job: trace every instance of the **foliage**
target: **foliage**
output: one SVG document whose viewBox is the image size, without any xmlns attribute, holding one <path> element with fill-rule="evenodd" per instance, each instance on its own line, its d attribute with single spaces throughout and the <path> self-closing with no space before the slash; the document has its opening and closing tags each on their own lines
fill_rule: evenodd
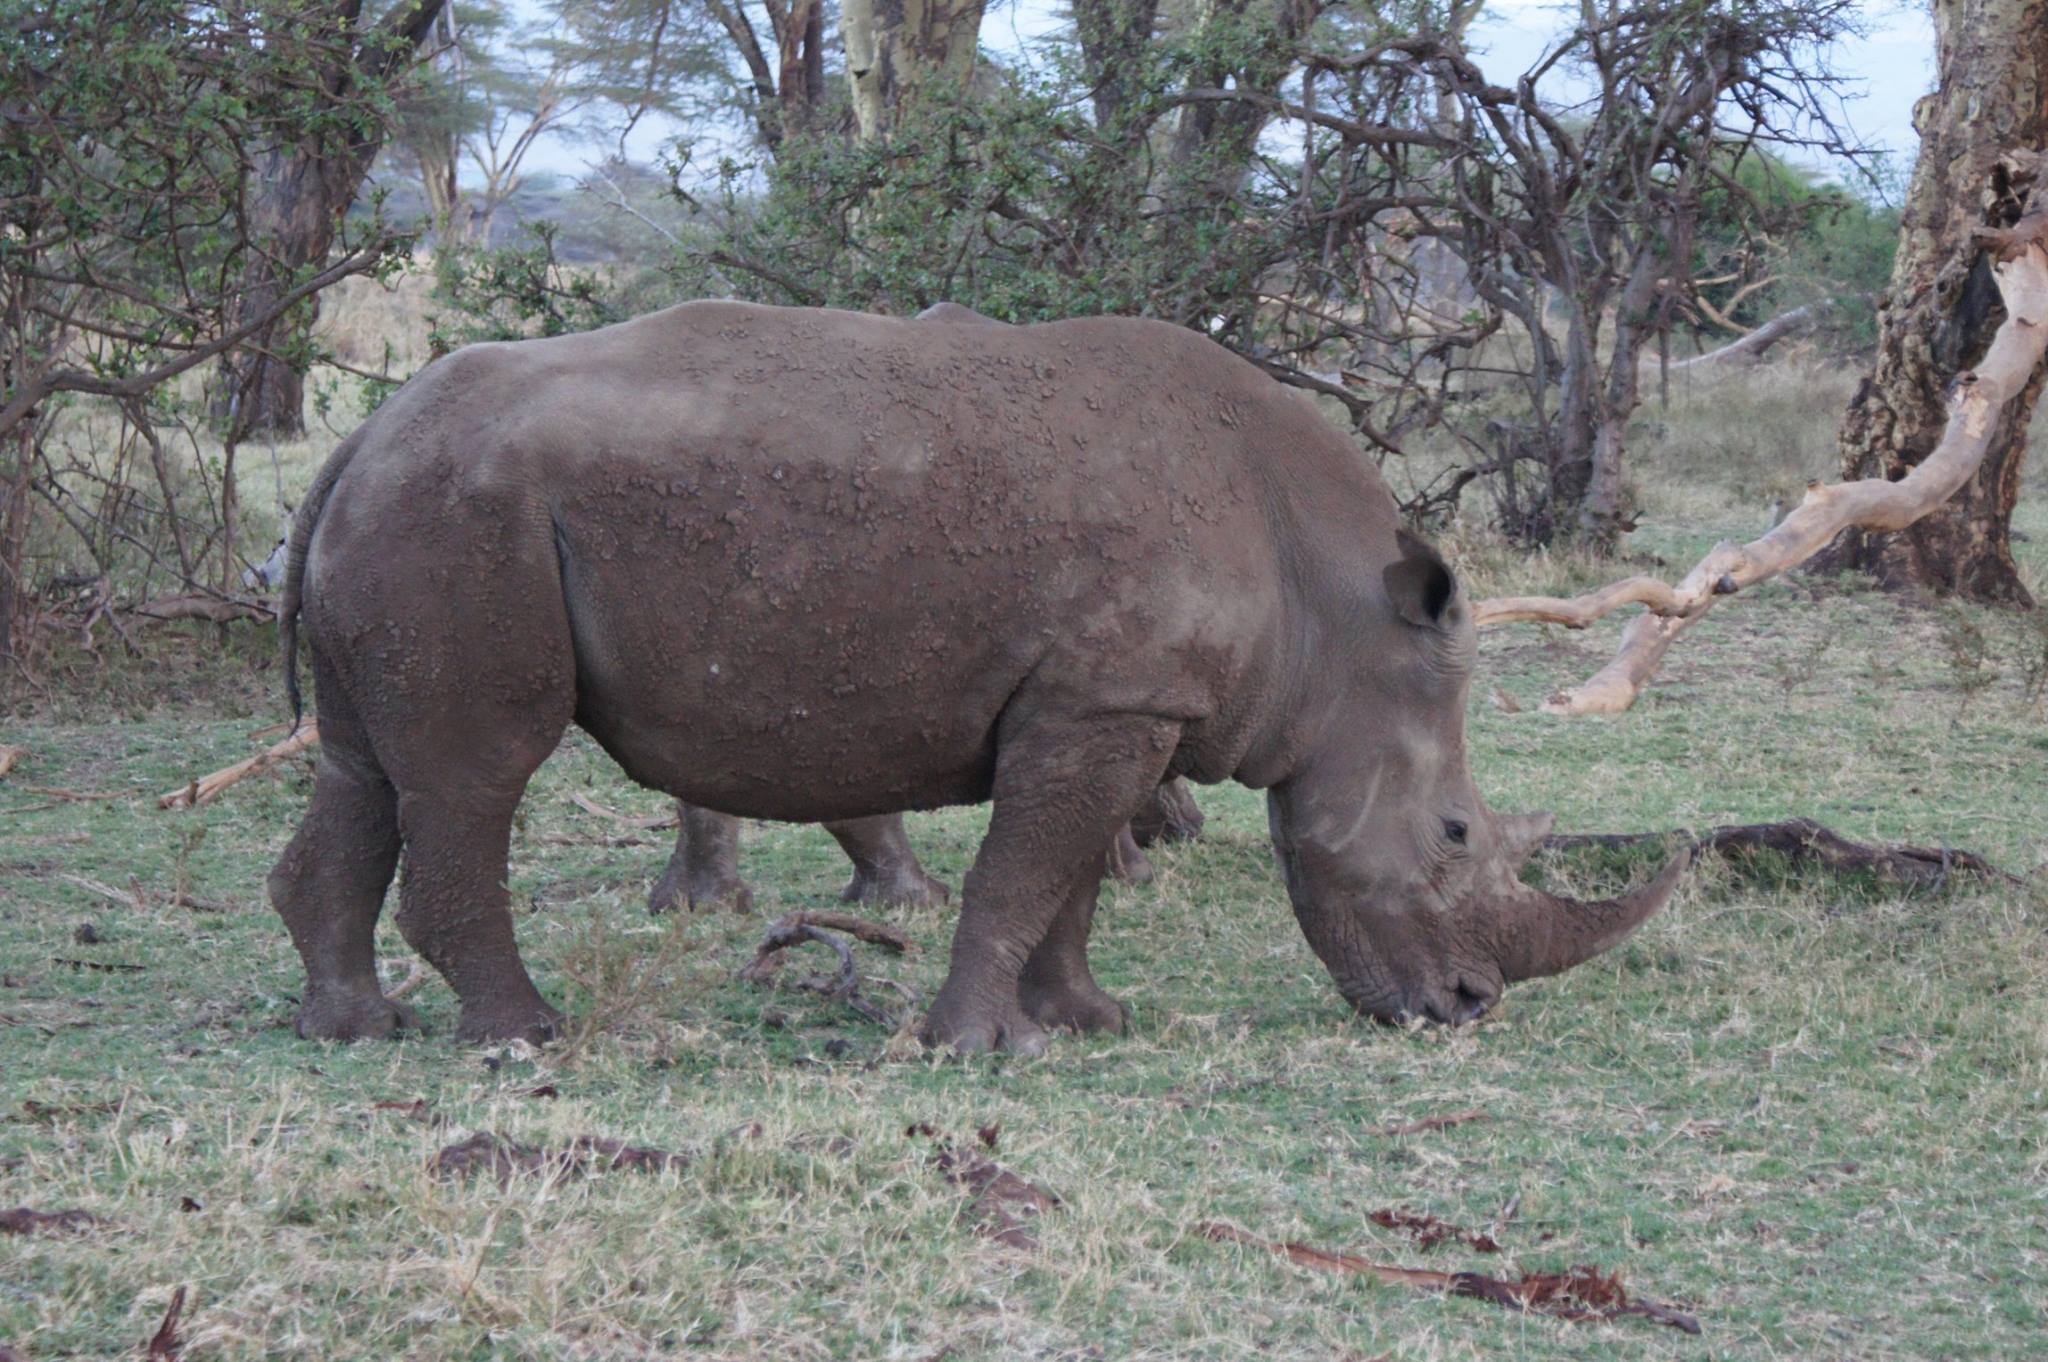
<svg viewBox="0 0 2048 1362">
<path fill-rule="evenodd" d="M 239 311 L 237 282 L 263 250 L 244 209 L 261 192 L 259 147 L 353 145 L 390 110 L 379 87 L 334 83 L 333 68 L 358 35 L 328 10 L 291 3 L 196 7 L 173 0 L 46 0 L 0 25 L 0 281 L 5 311 L 0 353 L 6 387 L 0 406 L 0 447 L 8 450 L 6 515 L 0 523 L 0 657 L 10 653 L 30 603 L 25 560 L 34 498 L 52 503 L 74 527 L 110 509 L 159 519 L 176 542 L 176 572 L 186 586 L 230 589 L 235 572 L 232 469 L 220 482 L 211 517 L 188 526 L 155 424 L 183 409 L 168 385 L 345 276 L 394 264 L 395 239 L 373 213 L 331 256 L 289 273 L 260 309 Z M 85 395 L 110 400 L 151 450 L 153 487 L 105 487 L 108 496 L 82 495 L 46 457 L 45 441 L 59 415 Z M 217 578 L 200 566 L 209 544 L 220 552 Z M 132 530 L 100 526 L 98 543 Z"/>
<path fill-rule="evenodd" d="M 1703 193 L 1692 273 L 1696 304 L 1689 319 L 1706 345 L 1723 343 L 1731 333 L 1726 323 L 1752 328 L 1793 307 L 1819 300 L 1833 301 L 1828 325 L 1836 347 L 1859 354 L 1875 343 L 1876 303 L 1889 278 L 1900 223 L 1897 210 L 1758 147 L 1731 147 L 1717 179 Z"/>
</svg>

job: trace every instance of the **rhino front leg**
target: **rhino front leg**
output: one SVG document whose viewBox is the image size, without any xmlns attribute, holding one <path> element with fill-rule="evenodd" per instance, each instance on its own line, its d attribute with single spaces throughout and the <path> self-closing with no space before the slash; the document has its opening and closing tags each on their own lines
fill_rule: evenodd
<svg viewBox="0 0 2048 1362">
<path fill-rule="evenodd" d="M 1086 914 L 1067 910 L 1079 903 L 1091 909 L 1109 845 L 1156 782 L 1177 740 L 1177 725 L 1151 716 L 1123 716 L 1071 722 L 1044 720 L 1000 739 L 990 828 L 967 879 L 947 977 L 928 1013 L 923 1032 L 926 1043 L 968 1051 L 1044 1052 L 1047 1029 L 1025 1009 L 1023 998 L 1025 968 L 1066 913 L 1067 920 L 1033 977 L 1033 996 L 1051 1012 L 1056 983 L 1073 984 L 1075 959 L 1085 975 Z"/>
<path fill-rule="evenodd" d="M 914 853 L 900 816 L 890 815 L 825 823 L 853 866 L 853 877 L 840 895 L 843 902 L 882 906 L 923 906 L 947 903 L 951 895 L 947 886 L 926 873 Z"/>
<path fill-rule="evenodd" d="M 678 837 L 668 866 L 650 893 L 647 910 L 656 915 L 680 907 L 696 912 L 728 903 L 735 911 L 746 912 L 752 908 L 752 893 L 738 873 L 739 819 L 677 801 Z"/>
</svg>

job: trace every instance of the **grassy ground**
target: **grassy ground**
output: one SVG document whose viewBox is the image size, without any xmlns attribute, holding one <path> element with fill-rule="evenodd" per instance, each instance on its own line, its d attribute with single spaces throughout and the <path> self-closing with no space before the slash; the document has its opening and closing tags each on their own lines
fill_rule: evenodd
<svg viewBox="0 0 2048 1362">
<path fill-rule="evenodd" d="M 1210 789 L 1205 842 L 1158 853 L 1159 882 L 1110 894 L 1098 930 L 1097 973 L 1136 1010 L 1131 1038 L 1060 1042 L 1043 1061 L 943 1062 L 819 996 L 766 991 L 733 978 L 774 913 L 828 902 L 845 875 L 821 831 L 754 826 L 745 852 L 757 913 L 650 921 L 639 906 L 666 846 L 578 809 L 572 792 L 636 814 L 662 807 L 573 737 L 529 793 L 510 869 L 521 937 L 537 978 L 581 1020 L 571 1042 L 538 1055 L 458 1047 L 452 997 L 435 981 L 415 995 L 434 1032 L 396 1045 L 313 1046 L 288 1029 L 301 974 L 261 885 L 310 793 L 310 764 L 295 762 L 196 812 L 158 813 L 151 795 L 252 751 L 250 713 L 275 718 L 272 676 L 199 630 L 143 667 L 114 661 L 92 696 L 46 694 L 0 735 L 30 755 L 0 786 L 0 1207 L 85 1208 L 107 1223 L 83 1234 L 0 1238 L 0 1340 L 35 1358 L 136 1356 L 181 1284 L 191 1358 L 424 1358 L 1831 1357 L 2037 1357 L 2048 1326 L 2048 940 L 2042 881 L 1910 895 L 1772 866 L 1706 866 L 1634 941 L 1564 978 L 1514 989 L 1497 1018 L 1459 1032 L 1389 1030 L 1350 1018 L 1288 918 L 1253 794 Z M 1498 807 L 1556 809 L 1565 830 L 1637 830 L 1808 814 L 1852 836 L 1968 846 L 2019 872 L 2048 862 L 2048 733 L 2035 685 L 2048 639 L 2034 622 L 1797 581 L 1745 593 L 1688 636 L 1639 708 L 1613 720 L 1554 721 L 1489 704 L 1496 689 L 1527 705 L 1591 672 L 1611 649 L 1620 621 L 1582 636 L 1522 627 L 1488 636 L 1473 712 L 1475 773 Z M 1827 457 L 1812 413 L 1840 400 L 1769 375 L 1683 406 L 1647 435 L 1644 550 L 1682 567 L 1719 536 L 1756 531 L 1757 442 L 1729 435 L 1731 403 L 1785 435 L 1774 477 Z M 1702 1318 L 1697 1340 L 1641 1321 L 1575 1325 L 1323 1274 L 1191 1232 L 1207 1220 L 1392 1262 L 1506 1274 L 1592 1262 Z M 690 1154 L 686 1168 L 570 1179 L 435 1180 L 428 1157 L 477 1130 L 551 1147 L 593 1134 Z M 983 1236 L 913 1122 L 961 1135 L 999 1124 L 999 1161 L 1061 1196 L 1031 1253 Z M 950 912 L 897 914 L 923 949 L 905 962 L 862 951 L 863 966 L 931 994 L 941 976 Z M 1475 590 L 1564 585 L 1592 571 L 1568 560 L 1514 564 L 1475 538 L 1461 545 Z M 1494 1230 L 1504 1254 L 1418 1246 L 1366 1218 L 1389 1207 Z M 984 815 L 964 810 L 911 820 L 932 869 L 957 885 Z M 1551 856 L 1538 871 L 1553 888 L 1608 890 L 1642 865 Z M 2036 583 L 2048 577 L 2048 518 L 2037 482 L 2022 518 Z M 1385 1128 L 1476 1108 L 1486 1118 L 1406 1136 Z M 400 977 L 411 955 L 387 925 L 380 952 Z M 179 886 L 227 911 L 164 907 Z M 79 804 L 36 790 L 130 796 Z M 117 904 L 80 879 L 143 899 Z"/>
</svg>

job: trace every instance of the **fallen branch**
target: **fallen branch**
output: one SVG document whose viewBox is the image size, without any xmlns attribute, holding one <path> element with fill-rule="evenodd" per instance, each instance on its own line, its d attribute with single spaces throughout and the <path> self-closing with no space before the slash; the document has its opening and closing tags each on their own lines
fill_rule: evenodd
<svg viewBox="0 0 2048 1362">
<path fill-rule="evenodd" d="M 59 877 L 91 892 L 126 907 L 148 912 L 148 904 L 139 892 L 122 891 L 95 880 L 67 872 L 60 872 Z"/>
<path fill-rule="evenodd" d="M 1486 1112 L 1476 1109 L 1427 1117 L 1396 1125 L 1367 1130 L 1364 1134 L 1391 1137 L 1435 1131 L 1470 1122 L 1489 1119 Z"/>
<path fill-rule="evenodd" d="M 181 1333 L 182 1316 L 187 1298 L 187 1287 L 181 1284 L 174 1291 L 158 1329 L 145 1345 L 145 1362 L 176 1362 L 183 1354 L 185 1343 Z"/>
<path fill-rule="evenodd" d="M 772 985 L 782 962 L 782 951 L 808 941 L 831 948 L 839 960 L 833 976 L 814 975 L 793 985 L 843 1003 L 866 1019 L 893 1028 L 903 1020 L 861 994 L 861 980 L 850 944 L 836 932 L 842 932 L 900 954 L 911 952 L 914 943 L 899 929 L 846 914 L 830 912 L 796 912 L 783 917 L 770 927 L 752 960 L 737 973 L 739 978 L 757 984 Z M 877 981 L 888 983 L 914 1005 L 912 990 L 893 981 Z"/>
<path fill-rule="evenodd" d="M 565 1149 L 549 1149 L 527 1145 L 491 1131 L 478 1131 L 464 1142 L 444 1147 L 427 1161 L 428 1174 L 443 1180 L 456 1180 L 477 1172 L 489 1173 L 504 1187 L 516 1176 L 537 1175 L 555 1181 L 583 1175 L 590 1170 L 657 1172 L 687 1169 L 691 1156 L 589 1135 L 575 1137 Z"/>
<path fill-rule="evenodd" d="M 678 823 L 678 816 L 672 811 L 663 815 L 627 815 L 609 808 L 579 792 L 572 792 L 570 798 L 573 803 L 588 812 L 632 827 L 651 830 L 674 828 Z"/>
<path fill-rule="evenodd" d="M 1641 1316 L 1694 1335 L 1702 1331 L 1697 1318 L 1662 1304 L 1629 1299 L 1617 1274 L 1603 1274 L 1597 1269 L 1582 1265 L 1565 1274 L 1525 1273 L 1515 1283 L 1473 1272 L 1449 1272 L 1401 1267 L 1291 1242 L 1268 1241 L 1218 1221 L 1196 1224 L 1195 1233 L 1213 1241 L 1238 1243 L 1269 1251 L 1302 1266 L 1326 1272 L 1368 1276 L 1385 1283 L 1425 1291 L 1485 1300 L 1517 1312 L 1539 1313 L 1574 1322 L 1611 1321 L 1627 1316 Z"/>
<path fill-rule="evenodd" d="M 1756 361 L 1779 342 L 1808 328 L 1820 320 L 1834 305 L 1833 299 L 1797 307 L 1740 335 L 1733 342 L 1696 356 L 1670 361 L 1666 367 L 1672 373 L 1701 370 L 1734 361 Z M 1720 324 L 1739 332 L 1742 328 L 1716 313 L 1699 298 L 1703 311 Z"/>
<path fill-rule="evenodd" d="M 2040 176 L 2037 156 L 2006 158 L 2016 178 L 2035 180 L 2026 215 L 2013 229 L 1977 233 L 1995 255 L 1993 270 L 2007 315 L 1977 369 L 1958 375 L 1945 431 L 1935 450 L 1898 482 L 1877 478 L 1809 487 L 1801 504 L 1764 536 L 1743 546 L 1727 540 L 1714 547 L 1652 612 L 1629 622 L 1613 660 L 1581 686 L 1558 692 L 1541 707 L 1545 713 L 1569 715 L 1619 713 L 1631 707 L 1676 639 L 1723 597 L 1803 564 L 1848 528 L 1895 532 L 1910 526 L 1949 499 L 1977 471 L 2000 428 L 2001 410 L 2022 390 L 2048 351 L 2048 177 Z M 1580 626 L 1648 593 L 1609 588 L 1570 600 L 1531 598 L 1477 603 L 1474 618 L 1489 626 L 1517 619 L 1552 619 Z"/>
<path fill-rule="evenodd" d="M 1940 887 L 1953 872 L 2017 883 L 2022 881 L 1972 852 L 1944 847 L 1937 849 L 1901 844 L 1874 845 L 1855 842 L 1808 818 L 1795 818 L 1772 823 L 1719 826 L 1697 840 L 1697 846 L 1723 853 L 1773 852 L 1798 861 L 1813 861 L 1832 872 L 1867 872 L 1885 880 L 1915 887 Z M 1619 848 L 1667 840 L 1665 833 L 1552 835 L 1543 845 L 1552 850 L 1591 847 Z"/>
<path fill-rule="evenodd" d="M 193 593 L 151 599 L 131 608 L 126 612 L 137 617 L 158 621 L 199 619 L 221 624 L 243 619 L 267 621 L 275 619 L 275 610 L 266 602 L 241 600 Z"/>
<path fill-rule="evenodd" d="M 319 739 L 317 723 L 309 720 L 290 736 L 260 754 L 192 781 L 159 797 L 159 809 L 178 809 L 208 803 L 233 784 L 269 768 L 317 743 Z"/>
</svg>

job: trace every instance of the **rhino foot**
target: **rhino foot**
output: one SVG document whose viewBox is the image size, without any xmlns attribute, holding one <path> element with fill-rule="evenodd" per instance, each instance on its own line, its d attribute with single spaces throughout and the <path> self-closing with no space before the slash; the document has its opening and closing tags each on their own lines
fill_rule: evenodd
<svg viewBox="0 0 2048 1362">
<path fill-rule="evenodd" d="M 921 907 L 942 905 L 950 901 L 950 888 L 927 873 L 918 865 L 913 863 L 877 872 L 859 868 L 841 893 L 841 901 L 875 907 Z"/>
<path fill-rule="evenodd" d="M 685 878 L 672 870 L 662 876 L 648 896 L 648 912 L 658 915 L 680 908 L 692 912 L 713 911 L 722 907 L 744 914 L 752 911 L 753 897 L 749 885 L 735 876 L 702 875 Z"/>
<path fill-rule="evenodd" d="M 1014 1000 L 1006 1007 L 960 1005 L 952 1002 L 943 990 L 928 1013 L 920 1038 L 932 1048 L 949 1047 L 962 1054 L 1006 1052 L 1026 1056 L 1044 1055 L 1049 1045 L 1049 1033 L 1026 1015 Z"/>
<path fill-rule="evenodd" d="M 388 1039 L 400 1031 L 424 1029 L 416 1012 L 405 1004 L 386 998 L 379 992 L 337 993 L 310 992 L 296 1019 L 295 1026 L 298 1035 L 304 1038 L 347 1042 Z"/>
<path fill-rule="evenodd" d="M 1156 873 L 1153 865 L 1135 840 L 1130 826 L 1126 825 L 1111 844 L 1105 856 L 1105 872 L 1109 877 L 1126 884 L 1135 886 L 1148 884 L 1154 879 Z"/>
<path fill-rule="evenodd" d="M 1083 1033 L 1124 1034 L 1130 1022 L 1129 1009 L 1089 979 L 1083 982 L 1033 986 L 1029 984 L 1020 986 L 1020 1002 L 1025 1013 L 1041 1026 L 1051 1030 L 1068 1030 Z"/>
<path fill-rule="evenodd" d="M 516 1005 L 464 1004 L 457 1030 L 458 1040 L 471 1044 L 490 1044 L 523 1041 L 538 1047 L 559 1036 L 566 1018 L 564 1014 L 536 997 L 530 1002 Z"/>
</svg>

